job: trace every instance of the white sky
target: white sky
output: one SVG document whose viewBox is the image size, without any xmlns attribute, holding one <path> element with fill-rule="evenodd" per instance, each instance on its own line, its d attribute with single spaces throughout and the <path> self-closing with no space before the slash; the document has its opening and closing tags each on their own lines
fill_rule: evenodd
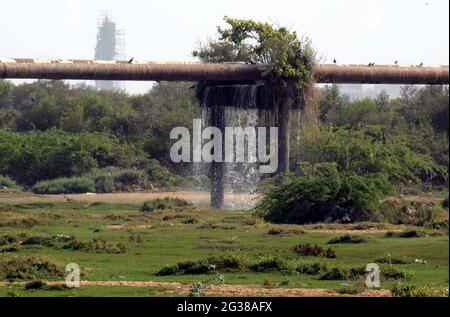
<svg viewBox="0 0 450 317">
<path fill-rule="evenodd" d="M 254 19 L 271 22 L 288 27 L 312 38 L 314 46 L 325 63 L 337 58 L 338 63 L 366 63 L 391 64 L 397 59 L 403 64 L 447 65 L 449 60 L 449 0 L 219 0 L 128 0 L 124 1 L 112 0 L 0 0 L 0 57 L 76 58 L 93 59 L 97 30 L 97 22 L 100 11 L 109 9 L 126 34 L 126 54 L 138 60 L 191 60 L 190 54 L 198 42 L 206 40 L 208 36 L 215 35 L 217 25 L 221 25 L 223 16 Z M 152 83 L 135 83 L 129 82 L 125 85 L 130 92 L 144 92 Z"/>
</svg>

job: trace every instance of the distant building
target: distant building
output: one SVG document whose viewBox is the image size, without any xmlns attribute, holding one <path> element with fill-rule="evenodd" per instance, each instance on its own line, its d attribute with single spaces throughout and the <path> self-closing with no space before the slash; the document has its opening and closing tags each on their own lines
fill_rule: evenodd
<svg viewBox="0 0 450 317">
<path fill-rule="evenodd" d="M 108 61 L 125 59 L 124 48 L 124 32 L 125 31 L 118 29 L 116 22 L 112 19 L 111 14 L 105 11 L 100 14 L 98 26 L 97 43 L 95 50 L 95 59 Z M 113 90 L 122 88 L 120 82 L 108 81 L 96 81 L 96 86 L 98 89 Z"/>
</svg>

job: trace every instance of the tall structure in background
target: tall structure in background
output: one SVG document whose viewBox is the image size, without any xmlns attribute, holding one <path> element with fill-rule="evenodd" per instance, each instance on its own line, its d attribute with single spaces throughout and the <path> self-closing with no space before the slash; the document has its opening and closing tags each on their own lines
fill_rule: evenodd
<svg viewBox="0 0 450 317">
<path fill-rule="evenodd" d="M 95 59 L 108 61 L 113 60 L 125 60 L 125 41 L 124 30 L 119 29 L 116 22 L 114 21 L 110 12 L 106 11 L 101 11 L 99 18 L 98 25 L 97 44 L 95 50 Z M 96 87 L 99 89 L 112 90 L 124 88 L 119 82 L 109 81 L 96 81 Z"/>
</svg>

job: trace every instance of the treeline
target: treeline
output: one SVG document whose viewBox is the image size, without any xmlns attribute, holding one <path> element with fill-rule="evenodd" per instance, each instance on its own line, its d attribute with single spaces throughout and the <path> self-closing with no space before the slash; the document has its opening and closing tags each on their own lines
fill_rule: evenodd
<svg viewBox="0 0 450 317">
<path fill-rule="evenodd" d="M 7 81 L 0 81 L 0 128 L 6 129 L 17 132 L 38 131 L 45 131 L 56 129 L 75 134 L 84 133 L 106 133 L 113 136 L 122 143 L 130 143 L 141 149 L 151 158 L 158 160 L 178 171 L 183 171 L 177 166 L 172 164 L 169 156 L 170 144 L 169 134 L 171 129 L 176 126 L 192 126 L 192 119 L 198 116 L 198 107 L 192 90 L 188 89 L 190 85 L 181 83 L 165 83 L 157 84 L 147 93 L 136 96 L 131 96 L 123 92 L 98 91 L 91 87 L 84 85 L 72 87 L 61 81 L 39 81 L 29 84 L 24 84 L 16 86 Z"/>
<path fill-rule="evenodd" d="M 123 92 L 99 91 L 84 85 L 72 87 L 60 81 L 41 81 L 16 86 L 7 81 L 0 81 L 0 175 L 7 176 L 19 184 L 29 187 L 40 181 L 81 176 L 95 169 L 101 169 L 113 166 L 120 169 L 131 169 L 144 171 L 154 186 L 177 185 L 183 181 L 177 175 L 187 174 L 183 166 L 172 164 L 170 157 L 170 130 L 176 126 L 192 126 L 192 119 L 197 117 L 198 108 L 192 92 L 187 84 L 169 83 L 158 84 L 145 95 L 131 96 Z M 58 185 L 69 181 L 57 180 Z M 83 181 L 87 184 L 91 187 L 91 181 Z"/>
<path fill-rule="evenodd" d="M 134 96 L 121 92 L 98 91 L 90 87 L 82 85 L 72 87 L 61 81 L 40 81 L 16 86 L 7 81 L 0 81 L 0 175 L 10 178 L 20 185 L 31 187 L 37 182 L 64 177 L 77 177 L 82 176 L 94 169 L 104 169 L 111 166 L 121 169 L 144 171 L 155 186 L 181 184 L 191 170 L 185 165 L 173 164 L 169 157 L 171 141 L 169 137 L 171 129 L 176 126 L 192 127 L 192 119 L 199 117 L 198 105 L 189 84 L 173 83 L 159 83 L 145 94 Z M 302 124 L 298 129 L 292 128 L 291 165 L 294 173 L 299 174 L 309 165 L 335 162 L 338 172 L 349 172 L 363 176 L 383 173 L 392 184 L 403 186 L 419 185 L 427 189 L 433 186 L 448 186 L 449 151 L 448 146 L 449 91 L 447 86 L 404 87 L 399 98 L 390 98 L 385 92 L 373 99 L 351 100 L 340 92 L 338 86 L 327 86 L 320 90 L 316 112 L 308 117 L 314 124 Z"/>
</svg>

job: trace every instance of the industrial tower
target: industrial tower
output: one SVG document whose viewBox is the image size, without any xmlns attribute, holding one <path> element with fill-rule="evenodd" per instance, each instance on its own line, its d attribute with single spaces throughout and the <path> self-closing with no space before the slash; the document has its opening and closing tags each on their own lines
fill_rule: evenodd
<svg viewBox="0 0 450 317">
<path fill-rule="evenodd" d="M 100 14 L 98 23 L 97 44 L 95 50 L 95 60 L 111 61 L 114 60 L 121 60 L 125 59 L 125 53 L 124 48 L 125 44 L 124 37 L 124 31 L 118 28 L 110 13 L 106 11 L 102 11 Z M 122 88 L 120 83 L 113 81 L 96 81 L 96 86 L 98 89 L 113 90 Z"/>
</svg>

